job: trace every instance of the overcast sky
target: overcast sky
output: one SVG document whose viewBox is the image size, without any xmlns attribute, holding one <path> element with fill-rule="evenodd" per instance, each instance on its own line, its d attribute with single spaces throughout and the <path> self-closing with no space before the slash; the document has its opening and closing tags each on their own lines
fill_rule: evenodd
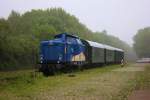
<svg viewBox="0 0 150 100">
<path fill-rule="evenodd" d="M 17 12 L 23 13 L 32 9 L 44 9 L 54 7 L 61 7 L 69 13 L 73 14 L 74 15 L 84 24 L 90 29 L 93 31 L 98 31 L 107 30 L 108 34 L 110 34 L 120 38 L 121 40 L 125 41 L 129 44 L 131 45 L 133 43 L 132 39 L 135 34 L 136 34 L 137 30 L 145 27 L 150 26 L 150 0 L 1 0 L 0 3 L 0 17 L 8 17 L 11 11 L 12 10 L 19 11 Z"/>
</svg>

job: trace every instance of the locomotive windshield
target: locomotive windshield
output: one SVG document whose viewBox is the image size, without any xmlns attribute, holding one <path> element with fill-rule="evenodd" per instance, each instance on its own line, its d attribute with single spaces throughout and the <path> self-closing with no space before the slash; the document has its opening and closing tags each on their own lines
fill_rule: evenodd
<svg viewBox="0 0 150 100">
<path fill-rule="evenodd" d="M 80 44 L 82 44 L 81 40 L 77 39 L 76 39 L 78 44 L 82 45 Z"/>
<path fill-rule="evenodd" d="M 74 38 L 67 36 L 67 41 L 68 43 L 72 43 L 76 44 L 77 43 L 76 38 Z"/>
</svg>

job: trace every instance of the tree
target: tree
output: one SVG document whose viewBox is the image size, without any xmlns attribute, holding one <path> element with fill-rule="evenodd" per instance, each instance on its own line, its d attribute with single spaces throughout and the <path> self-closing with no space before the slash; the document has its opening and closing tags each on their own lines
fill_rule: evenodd
<svg viewBox="0 0 150 100">
<path fill-rule="evenodd" d="M 134 45 L 133 45 L 136 52 L 139 57 L 150 57 L 150 45 L 149 47 L 150 39 L 150 27 L 147 27 L 143 29 L 140 29 L 134 37 Z"/>
</svg>

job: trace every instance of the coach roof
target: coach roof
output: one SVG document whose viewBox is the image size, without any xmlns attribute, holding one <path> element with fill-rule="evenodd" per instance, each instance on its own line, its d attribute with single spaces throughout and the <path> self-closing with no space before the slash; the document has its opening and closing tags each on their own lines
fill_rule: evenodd
<svg viewBox="0 0 150 100">
<path fill-rule="evenodd" d="M 117 51 L 125 52 L 124 51 L 124 50 L 117 48 L 114 49 Z"/>
<path fill-rule="evenodd" d="M 86 40 L 90 46 L 100 48 L 104 48 L 104 45 L 100 43 L 95 42 L 87 40 Z"/>
<path fill-rule="evenodd" d="M 104 44 L 105 49 L 111 50 L 115 50 L 115 48 L 111 46 L 105 44 L 105 46 Z"/>
</svg>

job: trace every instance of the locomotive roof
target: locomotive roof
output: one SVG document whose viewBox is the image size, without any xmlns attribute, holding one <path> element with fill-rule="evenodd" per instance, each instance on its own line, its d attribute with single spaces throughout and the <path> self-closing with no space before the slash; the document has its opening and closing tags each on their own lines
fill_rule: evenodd
<svg viewBox="0 0 150 100">
<path fill-rule="evenodd" d="M 55 35 L 55 37 L 59 37 L 60 35 L 60 37 L 65 34 L 67 36 L 75 38 L 78 38 L 78 36 L 67 33 L 62 33 Z"/>
</svg>

